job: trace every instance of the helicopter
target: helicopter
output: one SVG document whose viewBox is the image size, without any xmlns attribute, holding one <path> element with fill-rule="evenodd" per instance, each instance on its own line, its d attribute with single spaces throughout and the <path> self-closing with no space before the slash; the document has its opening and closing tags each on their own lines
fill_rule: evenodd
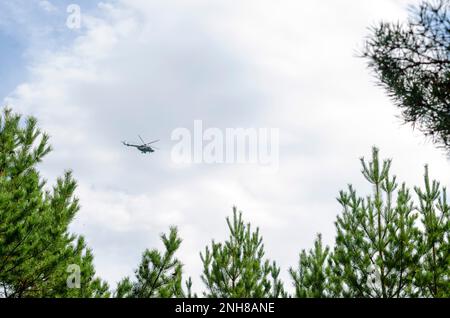
<svg viewBox="0 0 450 318">
<path fill-rule="evenodd" d="M 128 147 L 134 147 L 136 148 L 144 154 L 148 153 L 152 153 L 155 152 L 155 148 L 156 150 L 160 150 L 159 149 L 153 146 L 149 146 L 155 143 L 160 141 L 161 140 L 157 140 L 147 143 L 143 140 L 141 136 L 138 135 L 139 139 L 142 141 L 142 145 L 136 145 L 130 144 L 124 141 L 122 142 L 123 144 L 124 145 Z"/>
</svg>

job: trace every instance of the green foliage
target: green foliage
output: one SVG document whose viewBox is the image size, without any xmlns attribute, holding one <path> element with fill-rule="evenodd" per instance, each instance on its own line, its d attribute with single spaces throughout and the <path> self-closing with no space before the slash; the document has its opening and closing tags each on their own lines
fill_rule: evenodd
<svg viewBox="0 0 450 318">
<path fill-rule="evenodd" d="M 428 171 L 428 166 L 425 170 L 424 182 L 425 186 L 424 191 L 416 186 L 415 190 L 419 198 L 419 204 L 418 209 L 420 213 L 423 230 L 420 235 L 417 247 L 420 255 L 420 261 L 415 282 L 420 290 L 420 295 L 426 297 L 450 297 L 450 206 L 447 201 L 445 188 L 441 189 L 440 184 L 435 181 L 430 182 Z"/>
<path fill-rule="evenodd" d="M 279 297 L 286 296 L 283 285 L 279 279 L 280 270 L 277 266 L 275 262 L 271 263 L 267 260 L 264 260 L 264 246 L 258 229 L 252 233 L 250 224 L 244 224 L 241 214 L 234 207 L 233 212 L 233 220 L 227 218 L 227 222 L 230 232 L 230 236 L 228 240 L 222 244 L 212 241 L 211 247 L 206 247 L 205 252 L 200 254 L 203 265 L 203 273 L 201 277 L 208 290 L 203 295 L 209 297 L 244 298 L 252 298 Z"/>
<path fill-rule="evenodd" d="M 54 279 L 45 283 L 41 288 L 42 291 L 39 297 L 52 298 L 58 297 L 71 298 L 105 298 L 110 297 L 110 293 L 108 284 L 99 278 L 95 278 L 95 270 L 93 262 L 94 257 L 91 250 L 86 247 L 84 238 L 81 236 L 77 238 L 76 243 L 68 246 L 68 254 L 72 255 L 70 263 L 79 266 L 81 275 L 80 280 L 80 288 L 68 288 L 67 285 L 68 276 L 71 272 L 66 263 L 62 266 L 58 266 L 57 271 L 53 274 Z"/>
<path fill-rule="evenodd" d="M 362 172 L 367 181 L 373 186 L 373 195 L 362 198 L 358 196 L 351 185 L 347 191 L 341 191 L 338 200 L 343 208 L 342 215 L 338 215 L 336 224 L 337 234 L 334 249 L 330 254 L 327 247 L 323 248 L 320 236 L 316 241 L 314 250 L 302 251 L 298 270 L 289 270 L 293 279 L 297 297 L 448 297 L 450 290 L 449 278 L 450 274 L 449 216 L 450 207 L 447 201 L 445 188 L 441 189 L 440 184 L 435 181 L 430 181 L 427 166 L 424 175 L 425 185 L 424 189 L 415 187 L 419 205 L 415 205 L 405 184 L 398 185 L 395 178 L 390 175 L 391 160 L 379 161 L 378 149 L 374 148 L 371 161 L 367 162 L 362 158 Z"/>
<path fill-rule="evenodd" d="M 121 298 L 161 298 L 186 297 L 182 287 L 182 265 L 180 261 L 175 258 L 175 253 L 179 248 L 182 241 L 178 236 L 177 228 L 171 228 L 168 238 L 165 234 L 161 235 L 165 250 L 163 254 L 156 249 L 150 250 L 146 250 L 143 254 L 141 263 L 139 267 L 136 271 L 136 281 L 132 282 L 128 277 L 124 279 L 118 284 L 116 292 L 116 297 Z M 191 296 L 191 289 L 192 283 L 190 279 L 187 281 L 188 292 L 187 296 Z"/>
<path fill-rule="evenodd" d="M 365 197 L 360 197 L 350 184 L 347 191 L 341 191 L 338 200 L 343 209 L 336 222 L 336 240 L 333 249 L 323 245 L 321 235 L 315 240 L 313 249 L 301 252 L 297 269 L 289 269 L 294 284 L 296 297 L 450 297 L 450 210 L 446 190 L 436 181 L 430 180 L 428 166 L 425 167 L 424 187 L 415 187 L 413 193 L 403 184 L 399 185 L 390 172 L 391 160 L 380 161 L 378 149 L 374 148 L 370 162 L 361 159 L 363 177 L 373 186 L 373 193 Z M 83 237 L 69 233 L 68 228 L 79 209 L 79 201 L 73 196 L 77 185 L 69 171 L 49 190 L 46 185 L 35 166 L 50 152 L 47 135 L 41 133 L 34 118 L 24 120 L 6 108 L 0 118 L 0 297 L 109 297 L 108 285 L 95 276 L 92 251 L 88 249 Z M 226 218 L 230 236 L 224 243 L 212 242 L 200 256 L 203 263 L 202 280 L 207 288 L 203 295 L 207 297 L 245 298 L 288 297 L 279 278 L 280 268 L 265 258 L 263 241 L 258 228 L 252 230 L 251 225 L 243 223 L 242 214 L 233 208 L 233 218 Z M 192 292 L 192 279 L 187 280 L 183 289 L 182 263 L 174 256 L 182 243 L 174 226 L 168 235 L 161 235 L 164 251 L 148 250 L 144 252 L 134 281 L 127 277 L 118 284 L 115 294 L 117 298 L 196 297 Z M 69 288 L 68 281 L 72 264 L 80 269 L 80 288 Z M 413 201 L 412 194 L 418 197 Z"/>
<path fill-rule="evenodd" d="M 427 136 L 450 153 L 450 20 L 450 0 L 439 0 L 431 2 L 423 2 L 412 11 L 411 17 L 406 25 L 386 23 L 381 23 L 372 29 L 372 33 L 367 41 L 363 56 L 368 59 L 370 68 L 374 71 L 381 84 L 402 111 L 402 115 L 405 121 L 420 129 Z"/>
<path fill-rule="evenodd" d="M 69 171 L 63 177 L 59 179 L 51 191 L 45 189 L 45 184 L 35 167 L 52 149 L 47 145 L 49 137 L 41 133 L 34 118 L 29 118 L 22 123 L 20 116 L 12 113 L 10 109 L 5 109 L 0 119 L 0 297 L 79 297 L 108 296 L 107 285 L 94 278 L 95 273 L 92 262 L 92 254 L 85 246 L 83 238 L 68 233 L 68 227 L 79 208 L 78 201 L 73 195 L 77 185 Z M 72 264 L 80 266 L 82 283 L 79 289 L 67 289 L 67 267 Z"/>
<path fill-rule="evenodd" d="M 362 198 L 358 196 L 351 185 L 347 192 L 341 191 L 338 200 L 344 209 L 342 215 L 337 217 L 336 227 L 337 231 L 336 243 L 332 257 L 332 269 L 335 276 L 334 280 L 336 296 L 355 297 L 401 297 L 410 295 L 414 268 L 418 260 L 418 254 L 416 248 L 419 231 L 416 225 L 417 214 L 414 210 L 409 191 L 404 184 L 399 187 L 395 177 L 391 177 L 390 173 L 391 161 L 387 160 L 381 163 L 378 157 L 378 150 L 374 148 L 371 162 L 367 164 L 364 159 L 361 160 L 363 168 L 362 172 L 367 181 L 373 185 L 374 192 L 372 196 Z"/>
<path fill-rule="evenodd" d="M 321 234 L 320 233 L 314 243 L 314 248 L 307 253 L 304 249 L 301 253 L 299 260 L 299 265 L 297 270 L 290 268 L 289 272 L 294 282 L 295 292 L 295 297 L 302 298 L 321 298 L 332 297 L 333 295 L 329 285 L 330 283 L 329 276 L 330 278 L 330 268 L 327 263 L 329 258 L 330 251 L 329 246 L 323 247 Z"/>
</svg>

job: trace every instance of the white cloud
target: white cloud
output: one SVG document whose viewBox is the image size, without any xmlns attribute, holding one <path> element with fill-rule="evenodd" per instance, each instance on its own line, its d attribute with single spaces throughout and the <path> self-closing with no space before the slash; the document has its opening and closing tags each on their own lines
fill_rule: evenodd
<svg viewBox="0 0 450 318">
<path fill-rule="evenodd" d="M 54 6 L 50 1 L 44 0 L 40 0 L 39 2 L 39 6 L 45 11 L 50 13 L 58 11 L 57 10 L 56 6 Z"/>
<path fill-rule="evenodd" d="M 355 52 L 367 32 L 367 26 L 381 19 L 396 20 L 405 16 L 405 1 L 283 1 L 245 1 L 237 3 L 228 1 L 150 1 L 136 0 L 100 5 L 101 16 L 83 15 L 86 30 L 71 45 L 47 54 L 45 60 L 30 67 L 30 80 L 20 85 L 7 101 L 20 112 L 37 115 L 44 129 L 50 133 L 55 150 L 43 165 L 44 174 L 51 180 L 68 168 L 72 168 L 80 185 L 78 193 L 82 206 L 73 231 L 84 233 L 94 251 L 99 274 L 113 283 L 136 268 L 143 249 L 159 246 L 158 235 L 172 224 L 178 225 L 184 241 L 180 257 L 199 288 L 201 266 L 198 253 L 213 238 L 220 239 L 226 236 L 225 216 L 229 215 L 234 204 L 244 211 L 244 218 L 260 226 L 265 239 L 268 257 L 276 259 L 283 267 L 285 279 L 287 268 L 296 264 L 299 250 L 310 247 L 317 232 L 323 232 L 327 242 L 332 242 L 334 234 L 333 222 L 340 209 L 334 198 L 350 182 L 360 189 L 370 192 L 361 175 L 358 158 L 363 155 L 369 156 L 371 145 L 379 145 L 383 156 L 394 158 L 393 172 L 411 185 L 420 183 L 423 163 L 430 163 L 432 175 L 448 180 L 450 166 L 443 155 L 408 127 L 400 125 L 393 105 L 373 81 L 362 60 L 355 57 Z M 254 166 L 175 166 L 170 161 L 170 132 L 177 127 L 192 127 L 194 119 L 203 119 L 209 127 L 280 127 L 280 170 L 274 174 Z M 147 157 L 121 146 L 120 141 L 134 139 L 137 134 L 162 139 L 160 151 Z"/>
</svg>

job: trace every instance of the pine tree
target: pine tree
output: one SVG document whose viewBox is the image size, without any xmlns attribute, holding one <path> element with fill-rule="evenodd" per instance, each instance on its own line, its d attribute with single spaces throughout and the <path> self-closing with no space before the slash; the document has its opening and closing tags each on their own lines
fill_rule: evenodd
<svg viewBox="0 0 450 318">
<path fill-rule="evenodd" d="M 93 262 L 94 258 L 92 251 L 86 247 L 85 239 L 81 236 L 79 236 L 74 244 L 69 245 L 67 252 L 71 259 L 72 259 L 70 263 L 79 266 L 81 275 L 79 288 L 67 288 L 67 283 L 70 267 L 68 268 L 66 264 L 63 266 L 59 266 L 53 275 L 53 279 L 48 281 L 40 287 L 41 293 L 37 296 L 47 298 L 63 297 L 66 298 L 105 298 L 110 297 L 110 293 L 108 284 L 99 278 L 95 278 L 95 270 Z"/>
<path fill-rule="evenodd" d="M 182 287 L 182 265 L 180 261 L 174 257 L 181 244 L 182 240 L 178 236 L 177 228 L 171 227 L 169 237 L 165 234 L 161 235 L 165 250 L 163 254 L 156 249 L 150 250 L 146 250 L 143 254 L 141 263 L 135 273 L 136 277 L 136 281 L 132 282 L 129 277 L 124 278 L 118 285 L 116 291 L 116 297 L 121 298 L 161 298 L 184 297 L 190 297 L 192 282 L 190 278 L 186 284 L 188 289 L 187 296 Z"/>
<path fill-rule="evenodd" d="M 450 153 L 450 14 L 450 0 L 434 0 L 429 2 L 425 1 L 411 11 L 411 16 L 408 22 L 404 24 L 381 23 L 372 29 L 372 33 L 367 40 L 365 49 L 362 55 L 369 60 L 369 66 L 374 72 L 381 85 L 385 88 L 390 96 L 401 110 L 404 121 L 411 124 L 419 129 L 439 146 L 444 148 Z"/>
<path fill-rule="evenodd" d="M 410 192 L 403 183 L 399 188 L 395 176 L 391 177 L 390 173 L 391 161 L 386 159 L 382 164 L 379 160 L 378 149 L 374 148 L 371 162 L 367 163 L 361 158 L 363 176 L 373 185 L 373 195 L 365 198 L 357 196 L 356 192 L 351 185 L 347 192 L 341 191 L 338 200 L 344 209 L 342 215 L 337 217 L 336 227 L 337 231 L 336 243 L 331 260 L 333 274 L 331 278 L 334 292 L 337 296 L 352 297 L 381 297 L 385 298 L 410 296 L 414 294 L 413 281 L 416 265 L 420 257 L 417 251 L 419 230 L 416 224 L 417 214 L 414 210 Z"/>
<path fill-rule="evenodd" d="M 418 209 L 421 217 L 422 229 L 417 248 L 419 248 L 420 257 L 420 267 L 417 273 L 415 282 L 420 290 L 420 295 L 424 297 L 450 297 L 450 206 L 447 200 L 445 188 L 441 189 L 440 184 L 436 181 L 430 181 L 428 169 L 426 165 L 424 179 L 424 191 L 417 186 L 415 190 L 419 198 L 419 204 Z"/>
<path fill-rule="evenodd" d="M 59 178 L 51 191 L 45 188 L 46 184 L 35 167 L 52 150 L 48 144 L 49 137 L 38 129 L 36 119 L 31 117 L 24 121 L 9 109 L 4 109 L 0 121 L 0 297 L 77 297 L 108 296 L 107 285 L 94 277 L 95 273 L 92 261 L 91 251 L 86 248 L 83 238 L 69 233 L 68 228 L 79 208 L 78 200 L 73 196 L 77 185 L 71 173 L 67 172 L 63 178 Z M 67 288 L 67 267 L 73 264 L 80 266 L 80 288 Z"/>
<path fill-rule="evenodd" d="M 289 272 L 294 282 L 295 292 L 295 297 L 302 298 L 322 298 L 333 297 L 333 293 L 329 285 L 330 283 L 329 278 L 331 274 L 328 264 L 330 250 L 328 246 L 323 247 L 321 234 L 320 233 L 314 243 L 314 249 L 307 251 L 303 250 L 300 255 L 298 269 L 290 268 Z"/>
<path fill-rule="evenodd" d="M 203 273 L 201 277 L 207 289 L 203 295 L 207 297 L 242 298 L 252 298 L 281 297 L 286 296 L 283 285 L 279 279 L 280 270 L 274 261 L 272 264 L 269 260 L 264 260 L 264 247 L 258 228 L 253 232 L 250 224 L 244 224 L 241 211 L 238 213 L 236 207 L 233 210 L 233 219 L 227 218 L 227 224 L 230 231 L 230 236 L 228 240 L 223 243 L 216 243 L 212 241 L 211 247 L 206 247 L 205 252 L 200 254 L 203 265 Z"/>
</svg>

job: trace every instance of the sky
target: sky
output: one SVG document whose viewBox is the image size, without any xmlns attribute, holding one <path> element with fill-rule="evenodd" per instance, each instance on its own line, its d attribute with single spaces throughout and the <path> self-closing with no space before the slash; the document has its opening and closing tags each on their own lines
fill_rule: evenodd
<svg viewBox="0 0 450 318">
<path fill-rule="evenodd" d="M 81 208 L 71 228 L 73 232 L 84 235 L 94 253 L 97 273 L 114 287 L 122 277 L 133 274 L 145 248 L 161 248 L 160 235 L 176 224 L 183 241 L 178 257 L 185 265 L 186 274 L 193 277 L 195 290 L 202 290 L 200 252 L 214 239 L 219 242 L 227 237 L 225 217 L 231 215 L 233 205 L 242 211 L 245 220 L 259 227 L 264 238 L 266 256 L 281 266 L 283 277 L 289 289 L 288 267 L 297 265 L 299 251 L 311 248 L 317 233 L 321 233 L 327 245 L 334 241 L 334 221 L 341 210 L 336 198 L 339 191 L 351 183 L 363 197 L 372 190 L 361 174 L 360 157 L 370 157 L 372 145 L 379 147 L 382 158 L 393 158 L 392 173 L 410 186 L 422 184 L 423 166 L 429 163 L 431 176 L 449 186 L 450 165 L 445 155 L 411 127 L 402 124 L 398 111 L 366 67 L 366 61 L 357 57 L 370 26 L 382 20 L 395 22 L 406 18 L 408 5 L 415 1 L 397 0 L 350 0 L 298 1 L 248 0 L 240 1 L 174 0 L 56 1 L 22 0 L 14 1 L 0 0 L 0 98 L 17 112 L 37 117 L 43 130 L 49 133 L 54 150 L 39 167 L 50 185 L 69 168 L 77 180 Z M 257 164 L 177 164 L 171 159 L 172 130 L 182 127 L 192 130 L 195 120 L 202 120 L 205 127 L 225 128 L 279 128 L 279 167 L 276 171 Z M 138 142 L 138 133 L 146 139 L 160 139 L 158 152 L 145 156 L 123 146 L 120 141 Z M 73 3 L 81 8 L 81 28 L 67 28 L 67 6 Z"/>
</svg>

